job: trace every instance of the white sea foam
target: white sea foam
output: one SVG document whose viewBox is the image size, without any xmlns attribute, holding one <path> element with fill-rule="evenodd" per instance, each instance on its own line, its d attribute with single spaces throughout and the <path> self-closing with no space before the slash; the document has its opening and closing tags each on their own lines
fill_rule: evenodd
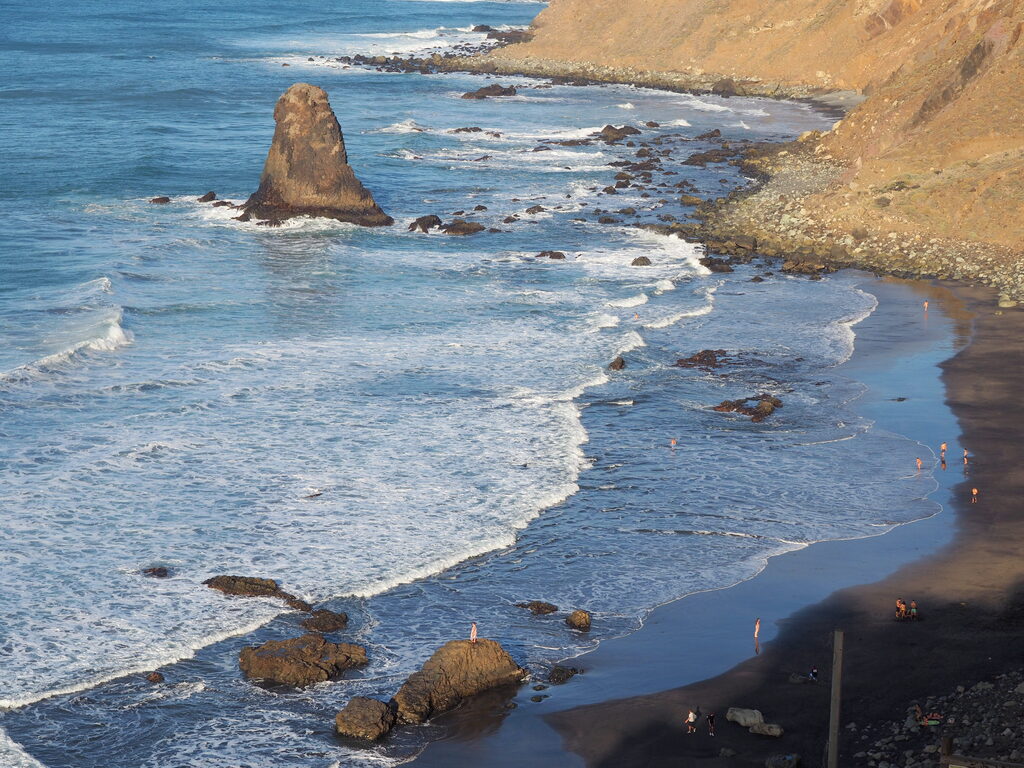
<svg viewBox="0 0 1024 768">
<path fill-rule="evenodd" d="M 627 102 L 625 103 L 621 103 L 616 105 L 619 109 L 632 110 L 636 108 L 632 103 Z"/>
<path fill-rule="evenodd" d="M 648 294 L 642 293 L 637 295 L 621 299 L 614 300 L 607 302 L 607 306 L 622 308 L 629 308 L 642 305 L 647 303 L 649 299 Z"/>
<path fill-rule="evenodd" d="M 32 757 L 18 744 L 10 738 L 4 729 L 0 726 L 0 765 L 4 768 L 47 768 L 44 764 Z"/>
<path fill-rule="evenodd" d="M 420 125 L 412 118 L 393 123 L 383 128 L 377 129 L 377 133 L 384 133 L 403 134 L 428 132 L 432 129 Z"/>
</svg>

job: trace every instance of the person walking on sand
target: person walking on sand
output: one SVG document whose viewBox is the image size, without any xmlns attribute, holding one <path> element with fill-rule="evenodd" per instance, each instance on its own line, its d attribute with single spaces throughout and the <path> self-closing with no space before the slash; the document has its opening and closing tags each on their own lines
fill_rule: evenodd
<svg viewBox="0 0 1024 768">
<path fill-rule="evenodd" d="M 940 448 L 940 456 L 944 459 L 947 449 L 947 442 L 942 442 Z"/>
<path fill-rule="evenodd" d="M 474 644 L 477 642 L 478 631 L 476 622 L 472 622 L 471 626 L 470 637 L 470 642 Z"/>
<path fill-rule="evenodd" d="M 909 609 L 910 619 L 916 621 L 918 617 L 918 608 L 915 600 L 911 600 Z"/>
<path fill-rule="evenodd" d="M 714 737 L 715 735 L 715 714 L 712 712 L 707 714 L 706 718 L 708 727 L 709 736 Z"/>
<path fill-rule="evenodd" d="M 971 490 L 972 495 L 971 502 L 973 504 L 977 503 L 978 496 L 979 490 L 975 487 Z"/>
<path fill-rule="evenodd" d="M 687 728 L 687 733 L 690 734 L 696 733 L 697 713 L 693 710 L 689 710 L 686 720 Z"/>
</svg>

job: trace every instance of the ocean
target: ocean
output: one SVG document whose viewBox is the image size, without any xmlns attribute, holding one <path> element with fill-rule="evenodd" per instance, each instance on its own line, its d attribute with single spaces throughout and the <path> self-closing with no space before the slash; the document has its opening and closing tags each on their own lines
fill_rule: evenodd
<svg viewBox="0 0 1024 768">
<path fill-rule="evenodd" d="M 370 750 L 343 743 L 332 734 L 333 716 L 354 694 L 387 698 L 441 643 L 467 635 L 471 620 L 535 673 L 639 627 L 651 608 L 693 592 L 723 587 L 755 575 L 769 557 L 816 541 L 874 535 L 936 512 L 931 475 L 905 471 L 925 448 L 858 415 L 854 406 L 865 385 L 834 370 L 852 353 L 856 326 L 877 304 L 854 274 L 790 278 L 756 262 L 722 275 L 700 265 L 703 247 L 631 225 L 686 214 L 669 182 L 691 181 L 702 197 L 716 197 L 738 178 L 733 166 L 681 166 L 688 149 L 664 161 L 673 174 L 652 198 L 631 189 L 600 193 L 635 150 L 623 144 L 550 145 L 624 123 L 698 152 L 713 146 L 694 137 L 716 128 L 730 141 L 782 139 L 829 126 L 834 118 L 803 103 L 677 94 L 623 86 L 581 87 L 511 76 L 517 96 L 477 101 L 458 97 L 491 81 L 478 76 L 381 72 L 336 61 L 346 54 L 426 53 L 485 40 L 472 26 L 523 27 L 542 3 L 390 0 L 236 6 L 172 0 L 147 8 L 123 0 L 79 5 L 8 2 L 0 45 L 5 228 L 0 264 L 0 765 L 92 768 L 388 765 L 411 758 L 434 733 L 433 725 L 403 729 Z M 274 101 L 293 82 L 312 82 L 328 91 L 355 171 L 397 225 L 373 230 L 326 220 L 295 219 L 273 229 L 232 220 L 236 212 L 195 202 L 207 190 L 239 203 L 255 190 L 273 130 Z M 201 583 L 219 572 L 275 578 L 287 591 L 351 616 L 344 638 L 367 646 L 370 666 L 300 692 L 265 688 L 241 679 L 236 654 L 245 645 L 299 634 L 299 616 L 273 600 L 228 598 Z M 458 211 L 500 231 L 462 238 L 406 231 L 414 217 Z M 785 405 L 762 424 L 709 406 L 762 392 L 778 395 Z M 720 371 L 674 367 L 677 358 L 721 347 L 733 361 Z M 574 634 L 561 619 L 573 607 L 593 611 L 593 631 Z M 536 598 L 556 603 L 562 613 L 537 618 L 513 604 Z M 592 210 L 631 208 L 614 224 L 598 224 Z M 140 674 L 156 668 L 168 681 L 154 687 Z M 167 580 L 142 575 L 154 565 L 171 569 Z M 565 251 L 565 261 L 535 258 L 543 250 Z M 625 370 L 606 367 L 621 354 Z"/>
</svg>

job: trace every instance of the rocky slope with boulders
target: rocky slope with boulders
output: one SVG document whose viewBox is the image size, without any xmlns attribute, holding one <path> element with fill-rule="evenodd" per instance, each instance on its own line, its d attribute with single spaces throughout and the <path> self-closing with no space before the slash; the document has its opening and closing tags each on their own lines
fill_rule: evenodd
<svg viewBox="0 0 1024 768">
<path fill-rule="evenodd" d="M 786 254 L 802 247 L 822 258 L 893 272 L 968 278 L 997 286 L 1007 300 L 1024 298 L 1024 101 L 1019 84 L 1024 81 L 1024 4 L 1019 0 L 952 0 L 943 4 L 918 0 L 860 0 L 850 3 L 810 0 L 764 3 L 753 0 L 638 0 L 625 6 L 615 0 L 554 0 L 534 21 L 531 39 L 461 63 L 465 69 L 621 82 L 714 93 L 815 98 L 855 107 L 827 133 L 807 136 L 798 151 L 782 147 L 763 154 L 761 172 L 775 184 L 770 194 L 724 205 L 713 223 L 719 233 L 740 233 L 739 227 L 756 228 L 773 249 Z"/>
</svg>

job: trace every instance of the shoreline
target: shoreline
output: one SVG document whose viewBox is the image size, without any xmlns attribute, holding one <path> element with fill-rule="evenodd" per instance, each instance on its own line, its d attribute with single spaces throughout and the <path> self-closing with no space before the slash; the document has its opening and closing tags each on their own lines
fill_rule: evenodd
<svg viewBox="0 0 1024 768">
<path fill-rule="evenodd" d="M 470 754 L 491 764 L 626 765 L 679 764 L 682 703 L 680 689 L 664 692 L 666 685 L 706 686 L 708 674 L 740 675 L 753 653 L 750 632 L 754 614 L 762 616 L 762 654 L 755 662 L 769 657 L 769 649 L 786 644 L 792 625 L 834 591 L 875 581 L 880 570 L 887 574 L 934 555 L 954 541 L 953 521 L 946 508 L 932 517 L 899 526 L 877 537 L 821 542 L 773 557 L 755 577 L 722 589 L 692 594 L 655 608 L 639 630 L 624 637 L 604 641 L 597 649 L 567 662 L 586 671 L 563 688 L 545 690 L 552 698 L 540 705 L 529 702 L 529 689 L 521 691 L 512 715 L 489 702 L 467 706 L 437 724 L 447 726 L 448 736 L 429 745 L 416 761 L 425 766 L 461 765 Z M 854 356 L 843 365 L 857 378 L 874 379 L 857 408 L 876 420 L 876 426 L 918 438 L 908 420 L 938 431 L 927 441 L 946 439 L 954 446 L 957 423 L 951 412 L 929 420 L 927 410 L 942 405 L 946 393 L 937 370 L 932 370 L 932 392 L 908 393 L 921 402 L 915 407 L 889 397 L 909 387 L 906 374 L 886 382 L 886 368 L 894 355 L 904 363 L 919 346 L 914 373 L 952 355 L 955 349 L 935 359 L 935 338 L 920 340 L 905 319 L 918 320 L 921 294 L 954 316 L 946 321 L 946 338 L 966 342 L 970 320 L 948 288 L 915 282 L 865 278 L 863 288 L 879 298 L 879 308 L 859 329 Z M 722 724 L 726 706 L 758 706 L 761 700 L 742 700 L 720 705 L 718 747 L 727 746 L 722 734 L 730 724 Z M 947 508 L 953 496 L 954 481 L 941 484 L 929 496 Z M 656 755 L 645 748 L 659 733 L 668 741 Z M 698 754 L 693 764 L 712 765 L 710 754 Z M 712 698 L 703 690 L 699 694 L 705 712 Z M 794 665 L 792 671 L 807 669 L 818 660 Z M 774 722 L 774 706 L 765 706 L 766 718 Z M 902 337 L 902 344 L 890 345 L 892 333 Z M 493 735 L 480 740 L 479 731 L 494 730 Z M 777 752 L 786 748 L 781 744 L 768 743 Z M 696 752 L 706 753 L 707 743 Z"/>
<path fill-rule="evenodd" d="M 583 752 L 588 765 L 677 765 L 684 754 L 688 765 L 715 765 L 718 758 L 700 752 L 707 744 L 687 743 L 675 717 L 667 724 L 665 714 L 696 705 L 706 709 L 745 706 L 762 708 L 768 720 L 781 723 L 788 732 L 777 742 L 753 736 L 731 724 L 721 727 L 716 746 L 729 746 L 739 753 L 730 764 L 762 763 L 768 754 L 798 751 L 815 765 L 825 738 L 828 685 L 788 685 L 787 675 L 818 663 L 827 682 L 832 628 L 846 628 L 841 756 L 850 765 L 858 745 L 856 725 L 901 718 L 911 703 L 989 678 L 1021 663 L 1015 644 L 1023 614 L 1017 564 L 1024 548 L 1024 522 L 1012 507 L 1024 484 L 1012 425 L 1016 392 L 1024 376 L 1024 367 L 1006 364 L 1006 347 L 1024 328 L 1024 312 L 999 315 L 984 311 L 989 298 L 985 290 L 957 285 L 953 291 L 975 315 L 972 342 L 941 366 L 949 403 L 957 415 L 970 454 L 969 481 L 953 486 L 954 539 L 937 553 L 904 566 L 882 580 L 842 590 L 790 617 L 775 642 L 767 643 L 763 653 L 714 678 L 657 694 L 601 704 L 548 718 L 566 740 L 566 746 Z M 913 596 L 923 607 L 923 622 L 909 626 L 891 621 L 891 602 L 899 595 Z M 971 485 L 985 490 L 977 506 L 968 502 Z M 605 734 L 598 745 L 582 736 L 594 733 Z M 950 457 L 954 469 L 960 465 L 958 455 Z"/>
</svg>

